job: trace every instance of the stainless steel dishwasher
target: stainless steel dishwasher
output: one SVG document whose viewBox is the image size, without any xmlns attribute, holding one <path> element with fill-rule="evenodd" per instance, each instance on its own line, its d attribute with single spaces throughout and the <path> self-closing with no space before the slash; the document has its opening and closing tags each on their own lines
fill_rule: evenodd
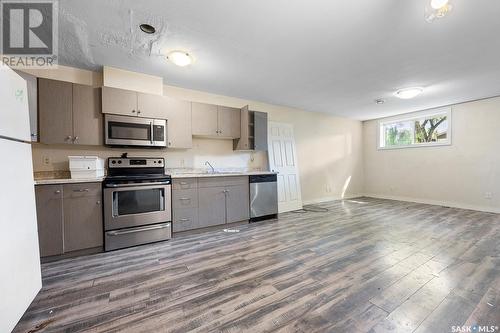
<svg viewBox="0 0 500 333">
<path fill-rule="evenodd" d="M 269 219 L 277 218 L 278 210 L 277 178 L 277 174 L 264 174 L 262 175 L 252 175 L 249 177 L 250 189 L 250 222 L 254 222 Z"/>
</svg>

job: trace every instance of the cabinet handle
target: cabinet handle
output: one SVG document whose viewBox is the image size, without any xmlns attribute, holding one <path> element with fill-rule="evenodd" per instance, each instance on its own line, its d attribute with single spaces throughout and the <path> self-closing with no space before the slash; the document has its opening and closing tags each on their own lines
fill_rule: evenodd
<svg viewBox="0 0 500 333">
<path fill-rule="evenodd" d="M 136 110 L 132 110 L 132 113 L 136 113 Z"/>
<path fill-rule="evenodd" d="M 72 139 L 73 143 L 75 143 L 78 139 L 79 141 L 79 137 L 77 136 L 76 136 Z"/>
<path fill-rule="evenodd" d="M 182 201 L 189 200 L 190 200 L 190 198 L 181 198 L 178 200 L 184 200 Z"/>
<path fill-rule="evenodd" d="M 186 222 L 190 220 L 186 218 L 182 218 L 178 220 L 184 222 Z"/>
<path fill-rule="evenodd" d="M 72 191 L 74 192 L 89 192 L 89 189 L 76 189 L 74 190 Z"/>
<path fill-rule="evenodd" d="M 73 140 L 73 137 L 70 135 L 68 135 L 65 140 L 67 140 L 65 141 Z"/>
<path fill-rule="evenodd" d="M 61 192 L 60 190 L 57 190 L 53 193 L 58 194 L 62 193 Z"/>
<path fill-rule="evenodd" d="M 186 182 L 180 182 L 180 185 L 188 185 L 188 183 Z"/>
<path fill-rule="evenodd" d="M 170 146 L 173 144 L 169 141 L 168 144 Z"/>
<path fill-rule="evenodd" d="M 97 201 L 96 204 L 99 205 L 101 204 L 101 201 Z"/>
<path fill-rule="evenodd" d="M 137 110 L 137 114 L 140 114 L 142 112 L 139 110 Z"/>
</svg>

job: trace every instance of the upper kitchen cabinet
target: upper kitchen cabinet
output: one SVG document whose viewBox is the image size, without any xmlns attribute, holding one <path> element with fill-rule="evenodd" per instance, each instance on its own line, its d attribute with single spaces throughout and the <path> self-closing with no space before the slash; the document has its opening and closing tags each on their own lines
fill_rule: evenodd
<svg viewBox="0 0 500 333">
<path fill-rule="evenodd" d="M 73 123 L 72 100 L 72 83 L 68 82 L 58 81 L 46 79 L 38 79 L 38 97 L 39 119 L 39 132 L 40 142 L 50 144 L 73 143 Z"/>
<path fill-rule="evenodd" d="M 266 151 L 268 148 L 267 136 L 268 130 L 268 116 L 266 112 L 251 111 L 246 105 L 241 111 L 241 134 L 239 140 L 234 140 L 233 145 L 233 150 L 245 150 Z"/>
<path fill-rule="evenodd" d="M 90 86 L 75 84 L 73 84 L 73 123 L 74 143 L 84 145 L 103 145 L 103 119 L 101 111 L 101 90 Z"/>
<path fill-rule="evenodd" d="M 120 115 L 137 116 L 137 93 L 133 91 L 107 87 L 102 87 L 102 113 L 118 114 Z"/>
<path fill-rule="evenodd" d="M 219 136 L 222 137 L 236 139 L 240 137 L 241 128 L 240 124 L 241 120 L 241 113 L 240 109 L 223 106 L 218 106 L 218 122 Z"/>
<path fill-rule="evenodd" d="M 101 106 L 100 95 L 100 89 L 89 86 L 74 84 L 67 82 L 39 78 L 38 81 L 38 104 L 39 134 L 40 142 L 47 144 L 66 144 L 99 145 L 103 143 Z"/>
<path fill-rule="evenodd" d="M 140 93 L 133 91 L 107 87 L 102 87 L 102 113 L 104 113 L 151 118 L 166 119 L 166 113 L 163 101 L 163 96 L 150 94 Z"/>
<path fill-rule="evenodd" d="M 192 103 L 192 135 L 199 136 L 203 136 L 218 137 L 218 125 L 217 106 L 215 105 L 193 102 Z"/>
<path fill-rule="evenodd" d="M 163 119 L 167 118 L 166 108 L 165 105 L 164 96 L 160 95 L 147 94 L 143 93 L 137 93 L 137 115 L 141 117 Z"/>
<path fill-rule="evenodd" d="M 168 134 L 167 135 L 168 139 L 167 144 L 167 148 L 184 148 L 182 149 L 192 148 L 192 125 L 191 102 L 175 99 L 164 95 L 163 100 L 164 109 L 166 113 Z"/>
<path fill-rule="evenodd" d="M 240 137 L 240 111 L 239 109 L 202 103 L 192 102 L 192 134 L 195 136 L 199 136 L 215 138 L 222 138 L 235 139 Z"/>
</svg>

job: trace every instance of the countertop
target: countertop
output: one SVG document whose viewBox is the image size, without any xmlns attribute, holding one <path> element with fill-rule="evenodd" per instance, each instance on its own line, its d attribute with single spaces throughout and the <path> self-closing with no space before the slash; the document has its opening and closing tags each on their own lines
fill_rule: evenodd
<svg viewBox="0 0 500 333">
<path fill-rule="evenodd" d="M 170 172 L 172 179 L 193 178 L 218 177 L 240 176 L 263 175 L 268 175 L 277 174 L 277 172 L 267 171 L 241 171 L 243 172 L 235 171 L 218 171 L 214 173 L 202 172 L 184 172 Z M 55 178 L 39 179 L 35 179 L 35 185 L 47 185 L 62 184 L 79 183 L 83 183 L 102 182 L 105 177 L 101 177 L 99 178 L 71 179 L 72 178 Z"/>
<path fill-rule="evenodd" d="M 217 177 L 240 176 L 263 175 L 268 175 L 277 174 L 277 172 L 267 171 L 257 171 L 235 172 L 229 172 L 219 171 L 214 173 L 205 172 L 201 173 L 193 172 L 185 172 L 171 173 L 172 179 L 187 178 L 196 178 Z"/>
<path fill-rule="evenodd" d="M 104 176 L 99 178 L 88 178 L 82 179 L 60 178 L 55 178 L 39 179 L 35 179 L 35 185 L 44 185 L 59 184 L 80 183 L 84 183 L 101 182 L 104 180 Z"/>
</svg>

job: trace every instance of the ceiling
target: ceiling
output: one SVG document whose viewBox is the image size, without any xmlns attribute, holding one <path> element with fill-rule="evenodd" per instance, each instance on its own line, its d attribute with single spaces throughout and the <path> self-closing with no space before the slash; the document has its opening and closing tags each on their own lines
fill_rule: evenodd
<svg viewBox="0 0 500 333">
<path fill-rule="evenodd" d="M 315 111 L 364 120 L 500 95 L 500 0 L 450 0 L 454 7 L 451 15 L 428 24 L 424 18 L 425 0 L 272 0 L 148 0 L 59 0 L 59 64 L 97 70 L 106 65 L 161 76 L 166 84 Z M 195 63 L 182 69 L 166 61 L 164 55 L 174 49 L 184 49 L 194 55 Z M 399 100 L 392 95 L 396 89 L 410 86 L 424 86 L 425 92 L 413 100 Z M 137 28 L 141 22 L 156 26 L 157 34 L 147 36 Z M 373 102 L 378 98 L 386 99 L 385 104 L 378 105 Z"/>
</svg>

